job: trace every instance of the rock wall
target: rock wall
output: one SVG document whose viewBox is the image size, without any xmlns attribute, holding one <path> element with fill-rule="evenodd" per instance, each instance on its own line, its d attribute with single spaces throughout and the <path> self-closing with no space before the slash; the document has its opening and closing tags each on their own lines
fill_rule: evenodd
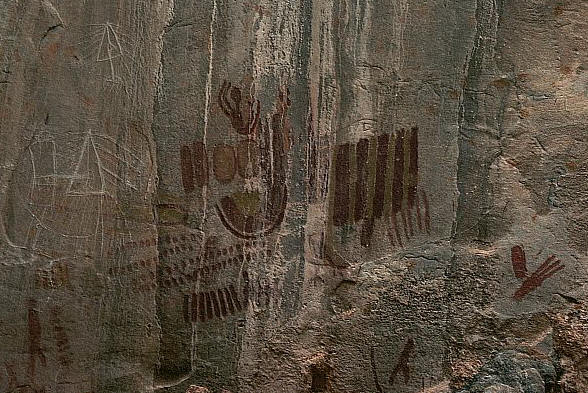
<svg viewBox="0 0 588 393">
<path fill-rule="evenodd" d="M 0 393 L 191 392 L 350 392 L 443 393 L 447 392 L 580 393 L 588 390 L 586 301 L 588 296 L 588 89 L 585 32 L 588 28 L 588 3 L 578 0 L 479 0 L 472 2 L 385 0 L 253 0 L 84 0 L 1 1 L 0 13 Z"/>
</svg>

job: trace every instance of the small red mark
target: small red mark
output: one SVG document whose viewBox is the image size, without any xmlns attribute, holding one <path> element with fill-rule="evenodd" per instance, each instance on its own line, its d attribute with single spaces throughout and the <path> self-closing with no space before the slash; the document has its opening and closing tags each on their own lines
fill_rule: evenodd
<svg viewBox="0 0 588 393">
<path fill-rule="evenodd" d="M 517 278 L 525 278 L 527 275 L 526 259 L 524 251 L 522 247 L 517 245 L 517 246 L 512 247 L 511 252 L 511 257 L 512 265 L 514 273 Z"/>
<path fill-rule="evenodd" d="M 9 390 L 6 391 L 13 391 L 10 389 L 16 389 L 18 383 L 17 379 L 17 375 L 14 364 L 11 364 L 5 361 L 5 365 L 7 381 L 3 386 Z"/>
<path fill-rule="evenodd" d="M 43 366 L 46 366 L 46 359 L 41 346 L 41 340 L 42 330 L 39 316 L 39 312 L 36 308 L 37 304 L 35 300 L 31 299 L 28 303 L 28 336 L 29 346 L 28 350 L 29 354 L 29 374 L 32 379 L 36 372 L 37 357 Z"/>
<path fill-rule="evenodd" d="M 409 358 L 414 351 L 414 341 L 412 337 L 409 337 L 405 345 L 403 350 L 400 355 L 396 366 L 392 372 L 389 378 L 389 384 L 393 385 L 396 377 L 399 372 L 402 372 L 404 379 L 404 384 L 408 383 L 410 376 Z"/>
<path fill-rule="evenodd" d="M 53 324 L 55 338 L 57 346 L 57 357 L 59 362 L 62 366 L 67 367 L 71 364 L 69 339 L 66 331 L 65 326 L 61 318 L 61 309 L 58 307 L 54 307 L 51 311 L 51 317 Z"/>
</svg>

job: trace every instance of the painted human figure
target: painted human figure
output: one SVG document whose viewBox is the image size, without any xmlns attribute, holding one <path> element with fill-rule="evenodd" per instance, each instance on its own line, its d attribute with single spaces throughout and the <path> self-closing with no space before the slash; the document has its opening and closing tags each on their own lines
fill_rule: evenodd
<svg viewBox="0 0 588 393">
<path fill-rule="evenodd" d="M 260 102 L 256 99 L 243 100 L 241 89 L 225 81 L 221 86 L 217 103 L 230 122 L 232 131 L 243 137 L 233 144 L 219 143 L 209 147 L 199 140 L 181 147 L 180 154 L 182 169 L 182 181 L 185 192 L 191 194 L 196 190 L 196 186 L 203 187 L 211 182 L 209 172 L 219 188 L 223 189 L 241 178 L 246 186 L 222 196 L 215 203 L 216 210 L 224 226 L 234 235 L 243 239 L 252 239 L 260 237 L 275 230 L 283 220 L 287 201 L 286 171 L 288 151 L 290 147 L 290 126 L 287 112 L 290 105 L 287 88 L 282 88 L 278 93 L 275 110 L 267 121 L 262 121 L 260 115 Z M 209 150 L 211 152 L 212 172 L 209 168 Z"/>
</svg>

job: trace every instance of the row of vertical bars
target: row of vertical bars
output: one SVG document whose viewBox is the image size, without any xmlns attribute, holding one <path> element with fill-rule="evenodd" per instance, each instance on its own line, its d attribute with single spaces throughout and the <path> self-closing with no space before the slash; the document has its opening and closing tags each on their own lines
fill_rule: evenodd
<svg viewBox="0 0 588 393">
<path fill-rule="evenodd" d="M 210 291 L 193 293 L 184 297 L 184 313 L 186 322 L 203 322 L 217 318 L 222 319 L 239 312 L 243 311 L 247 304 L 249 296 L 249 281 L 246 271 L 242 274 L 244 279 L 241 297 L 232 283 L 226 287 Z"/>
<path fill-rule="evenodd" d="M 359 221 L 363 219 L 371 220 L 400 213 L 404 202 L 407 204 L 408 209 L 412 209 L 417 200 L 418 172 L 418 128 L 414 127 L 410 130 L 401 129 L 395 134 L 382 134 L 369 139 L 362 139 L 355 144 L 346 143 L 338 146 L 335 153 L 334 188 L 334 200 L 332 212 L 333 224 L 337 226 L 341 226 Z"/>
</svg>

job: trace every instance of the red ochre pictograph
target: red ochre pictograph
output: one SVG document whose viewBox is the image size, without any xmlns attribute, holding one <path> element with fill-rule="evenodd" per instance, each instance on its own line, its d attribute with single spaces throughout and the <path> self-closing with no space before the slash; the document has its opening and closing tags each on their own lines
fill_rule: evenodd
<svg viewBox="0 0 588 393">
<path fill-rule="evenodd" d="M 513 295 L 514 300 L 521 300 L 531 292 L 541 286 L 546 279 L 565 268 L 565 266 L 553 255 L 549 256 L 534 272 L 529 275 L 527 271 L 525 251 L 522 246 L 518 245 L 511 248 L 511 260 L 514 274 L 518 278 L 523 280 L 520 286 Z"/>
<path fill-rule="evenodd" d="M 180 162 L 183 188 L 186 195 L 191 195 L 200 190 L 205 186 L 216 186 L 221 187 L 234 184 L 240 179 L 244 180 L 259 179 L 265 190 L 249 190 L 244 188 L 221 196 L 215 203 L 216 210 L 224 226 L 234 235 L 243 239 L 253 239 L 274 231 L 283 221 L 288 196 L 286 183 L 287 157 L 290 146 L 290 127 L 288 113 L 290 104 L 288 88 L 282 87 L 278 92 L 274 112 L 266 122 L 262 121 L 260 115 L 260 101 L 252 97 L 245 99 L 240 88 L 224 80 L 218 95 L 218 106 L 229 121 L 233 131 L 242 138 L 233 144 L 219 143 L 207 147 L 201 140 L 180 147 Z"/>
</svg>

